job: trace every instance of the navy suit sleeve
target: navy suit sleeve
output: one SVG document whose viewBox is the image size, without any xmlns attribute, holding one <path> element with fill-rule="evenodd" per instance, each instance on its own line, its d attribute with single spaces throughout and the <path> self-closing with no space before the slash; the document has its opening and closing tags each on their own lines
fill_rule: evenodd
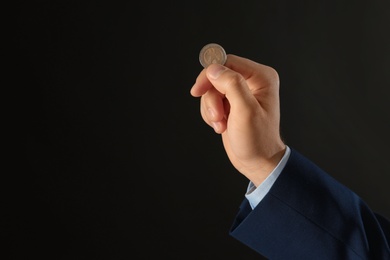
<svg viewBox="0 0 390 260">
<path fill-rule="evenodd" d="M 362 199 L 349 189 L 334 179 L 313 163 L 292 148 L 290 158 L 282 172 L 268 193 L 258 205 L 252 210 L 246 198 L 242 203 L 230 232 L 232 236 L 269 259 L 299 259 L 334 260 L 367 259 L 390 260 L 389 237 L 390 232 L 388 219 L 373 212 Z"/>
</svg>

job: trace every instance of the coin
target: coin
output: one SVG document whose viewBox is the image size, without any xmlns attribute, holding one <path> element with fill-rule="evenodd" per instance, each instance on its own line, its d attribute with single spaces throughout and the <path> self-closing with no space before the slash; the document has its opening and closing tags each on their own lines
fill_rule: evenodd
<svg viewBox="0 0 390 260">
<path fill-rule="evenodd" d="M 227 57 L 226 53 L 223 47 L 218 44 L 214 43 L 209 43 L 202 48 L 199 55 L 199 60 L 201 64 L 205 69 L 208 65 L 217 63 L 218 64 L 224 65 L 226 61 Z"/>
</svg>

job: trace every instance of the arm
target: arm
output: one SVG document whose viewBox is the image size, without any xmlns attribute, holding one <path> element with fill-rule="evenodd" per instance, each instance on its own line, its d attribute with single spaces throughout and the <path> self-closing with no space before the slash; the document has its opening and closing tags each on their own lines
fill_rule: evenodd
<svg viewBox="0 0 390 260">
<path fill-rule="evenodd" d="M 356 259 L 390 259 L 389 245 L 387 240 L 390 233 L 388 220 L 372 212 L 366 204 L 354 193 L 324 172 L 317 166 L 295 150 L 291 148 L 291 155 L 284 169 L 264 199 L 252 210 L 247 200 L 243 201 L 231 230 L 232 236 L 261 254 L 272 259 L 333 259 L 337 260 Z"/>
<path fill-rule="evenodd" d="M 371 255 L 376 259 L 387 259 L 390 253 L 386 235 L 389 231 L 387 220 L 374 214 L 358 196 L 332 178 L 296 151 L 292 150 L 288 162 L 268 193 L 253 210 L 245 198 L 231 230 L 231 235 L 258 252 L 273 259 L 366 259 Z M 229 55 L 225 65 L 212 64 L 201 72 L 191 90 L 193 97 L 200 97 L 200 106 L 201 116 L 207 124 L 214 128 L 216 133 L 221 134 L 225 150 L 234 167 L 258 188 L 267 178 L 281 159 L 287 148 L 281 138 L 279 132 L 280 111 L 279 106 L 279 80 L 277 72 L 270 67 L 233 55 Z"/>
</svg>

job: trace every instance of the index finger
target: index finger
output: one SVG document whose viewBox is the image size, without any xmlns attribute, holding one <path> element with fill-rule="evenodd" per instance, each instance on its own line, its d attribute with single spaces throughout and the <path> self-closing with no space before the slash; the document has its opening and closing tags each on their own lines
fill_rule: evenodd
<svg viewBox="0 0 390 260">
<path fill-rule="evenodd" d="M 278 79 L 276 71 L 272 68 L 268 66 L 261 64 L 246 58 L 231 54 L 228 53 L 226 63 L 223 65 L 233 70 L 242 75 L 245 80 L 249 82 L 247 83 L 251 86 L 251 82 L 254 81 L 261 85 L 267 86 L 271 83 L 275 83 L 273 81 Z M 197 78 L 195 83 L 191 89 L 191 94 L 195 97 L 201 96 L 207 92 L 213 86 L 209 80 L 206 75 L 207 68 L 201 71 Z"/>
<path fill-rule="evenodd" d="M 258 85 L 263 86 L 268 86 L 272 84 L 279 85 L 279 79 L 278 74 L 275 69 L 269 66 L 256 62 L 252 60 L 235 55 L 229 53 L 225 66 L 237 72 L 242 75 L 246 82 L 247 80 L 249 87 L 254 80 Z"/>
</svg>

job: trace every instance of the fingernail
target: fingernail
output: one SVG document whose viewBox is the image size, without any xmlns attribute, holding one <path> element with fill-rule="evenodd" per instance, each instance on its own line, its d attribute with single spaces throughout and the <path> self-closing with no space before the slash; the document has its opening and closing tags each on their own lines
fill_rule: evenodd
<svg viewBox="0 0 390 260">
<path fill-rule="evenodd" d="M 207 70 L 207 74 L 213 79 L 217 79 L 220 75 L 222 72 L 226 70 L 226 67 L 223 66 L 218 64 L 213 64 L 209 66 Z"/>
</svg>

